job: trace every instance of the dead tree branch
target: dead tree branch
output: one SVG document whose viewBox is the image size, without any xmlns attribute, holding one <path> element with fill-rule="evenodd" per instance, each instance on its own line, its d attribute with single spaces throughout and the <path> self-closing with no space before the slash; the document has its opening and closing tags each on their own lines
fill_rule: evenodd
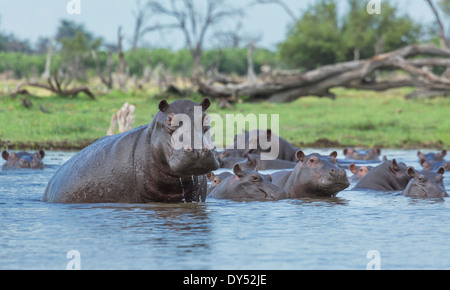
<svg viewBox="0 0 450 290">
<path fill-rule="evenodd" d="M 369 59 L 352 61 L 322 66 L 312 70 L 281 77 L 263 83 L 249 84 L 228 85 L 224 86 L 199 83 L 199 93 L 214 98 L 226 98 L 234 95 L 241 96 L 245 95 L 254 100 L 267 100 L 275 102 L 289 102 L 303 96 L 313 96 L 335 98 L 334 94 L 329 91 L 333 88 L 341 87 L 380 91 L 400 87 L 413 86 L 418 88 L 417 93 L 407 96 L 410 98 L 425 95 L 447 95 L 450 91 L 450 79 L 443 75 L 437 75 L 422 66 L 447 66 L 450 62 L 450 50 L 441 48 L 431 45 L 412 45 L 387 53 L 378 55 Z M 387 81 L 367 80 L 376 70 L 402 70 L 408 73 L 409 77 L 403 80 Z M 416 56 L 433 56 L 433 58 L 424 58 L 410 59 Z"/>
<path fill-rule="evenodd" d="M 47 84 L 33 82 L 23 83 L 17 86 L 11 95 L 14 99 L 18 94 L 22 94 L 25 90 L 22 87 L 28 86 L 40 88 L 48 90 L 60 96 L 65 97 L 76 97 L 80 93 L 84 93 L 90 97 L 90 98 L 95 99 L 95 96 L 88 88 L 84 86 L 71 88 L 71 89 L 62 88 L 58 79 L 56 71 L 53 76 L 53 80 L 50 76 L 47 80 Z"/>
</svg>

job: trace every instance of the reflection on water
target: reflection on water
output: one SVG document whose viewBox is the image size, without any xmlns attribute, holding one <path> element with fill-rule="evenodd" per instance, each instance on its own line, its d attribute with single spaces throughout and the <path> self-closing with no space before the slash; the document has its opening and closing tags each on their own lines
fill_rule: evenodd
<svg viewBox="0 0 450 290">
<path fill-rule="evenodd" d="M 41 202 L 40 199 L 48 181 L 60 165 L 71 157 L 74 153 L 48 152 L 46 157 L 47 167 L 42 171 L 20 170 L 0 173 L 0 269 L 64 269 L 70 260 L 65 255 L 73 249 L 80 253 L 80 264 L 82 269 L 365 269 L 369 260 L 366 256 L 368 251 L 377 250 L 381 255 L 381 269 L 450 269 L 450 247 L 448 241 L 450 235 L 448 198 L 438 199 L 416 199 L 403 197 L 397 193 L 359 192 L 350 190 L 354 184 L 334 198 L 318 199 L 285 200 L 274 202 L 234 202 L 223 200 L 210 200 L 202 204 L 148 204 L 142 205 L 114 204 L 52 204 Z M 390 158 L 394 157 L 406 164 L 420 168 L 415 151 L 401 151 L 391 150 L 383 152 Z M 445 173 L 445 188 L 450 189 L 450 175 Z M 313 150 L 325 154 L 331 150 Z"/>
</svg>

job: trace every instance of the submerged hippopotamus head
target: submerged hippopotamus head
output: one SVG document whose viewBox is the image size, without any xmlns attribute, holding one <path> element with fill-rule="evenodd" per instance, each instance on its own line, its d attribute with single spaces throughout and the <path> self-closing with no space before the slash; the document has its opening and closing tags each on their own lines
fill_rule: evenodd
<svg viewBox="0 0 450 290">
<path fill-rule="evenodd" d="M 379 157 L 382 151 L 378 148 L 372 148 L 368 150 L 357 150 L 354 148 L 345 148 L 343 152 L 345 157 L 348 159 L 359 160 L 368 160 L 379 161 Z"/>
<path fill-rule="evenodd" d="M 354 175 L 349 178 L 354 181 L 363 178 L 369 172 L 373 169 L 373 166 L 368 166 L 364 165 L 358 166 L 356 164 L 352 163 L 349 165 L 349 169 Z"/>
<path fill-rule="evenodd" d="M 242 168 L 240 164 L 236 164 L 233 168 L 234 175 L 225 179 L 216 186 L 214 188 L 210 193 L 209 197 L 220 199 L 229 199 L 243 201 L 266 201 L 286 199 L 287 195 L 285 191 L 271 182 L 272 181 L 270 175 L 264 175 L 252 170 Z"/>
<path fill-rule="evenodd" d="M 223 172 L 219 174 L 214 174 L 213 172 L 209 172 L 207 175 L 208 180 L 211 182 L 209 187 L 208 188 L 207 193 L 209 194 L 215 186 L 219 185 L 222 181 L 231 176 L 233 176 L 233 174 L 229 172 Z"/>
<path fill-rule="evenodd" d="M 419 160 L 425 171 L 426 170 L 436 170 L 443 166 L 446 170 L 450 170 L 450 163 L 445 161 L 444 157 L 446 156 L 447 152 L 446 150 L 442 150 L 441 152 L 424 154 L 422 152 L 418 151 Z"/>
<path fill-rule="evenodd" d="M 418 172 L 412 167 L 408 167 L 407 174 L 412 178 L 403 192 L 404 196 L 417 197 L 428 197 L 432 198 L 447 197 L 448 195 L 445 189 L 443 181 L 445 171 L 444 167 L 440 167 L 436 172 L 425 170 Z"/>
<path fill-rule="evenodd" d="M 337 152 L 333 151 L 330 155 L 326 156 L 315 153 L 306 156 L 303 151 L 299 150 L 297 153 L 297 157 L 301 164 L 296 166 L 294 170 L 296 183 L 295 181 L 293 192 L 298 196 L 319 196 L 327 197 L 336 195 L 339 192 L 349 187 L 350 183 L 347 177 L 345 170 L 337 167 Z"/>
<path fill-rule="evenodd" d="M 152 144 L 156 149 L 154 158 L 160 161 L 163 166 L 168 166 L 164 169 L 169 171 L 172 176 L 176 176 L 183 177 L 195 175 L 202 175 L 219 168 L 219 163 L 210 132 L 210 120 L 205 111 L 210 107 L 210 100 L 206 97 L 198 104 L 188 100 L 177 100 L 170 104 L 163 100 L 159 103 L 159 111 L 155 117 L 157 130 L 153 130 L 152 138 Z"/>
<path fill-rule="evenodd" d="M 44 151 L 41 150 L 35 153 L 21 152 L 14 153 L 13 151 L 11 154 L 6 151 L 2 151 L 2 156 L 6 161 L 2 168 L 4 170 L 17 169 L 21 168 L 38 169 L 44 169 L 44 164 L 42 161 L 45 155 Z"/>
</svg>

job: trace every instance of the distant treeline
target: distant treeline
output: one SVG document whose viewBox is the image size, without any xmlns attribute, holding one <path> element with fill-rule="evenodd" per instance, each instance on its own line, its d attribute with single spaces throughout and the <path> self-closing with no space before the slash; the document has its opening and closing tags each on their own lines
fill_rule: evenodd
<svg viewBox="0 0 450 290">
<path fill-rule="evenodd" d="M 189 50 L 185 49 L 184 50 L 174 51 L 167 49 L 154 49 L 150 50 L 142 48 L 135 51 L 129 51 L 125 52 L 125 59 L 127 63 L 130 76 L 142 77 L 146 66 L 154 69 L 158 66 L 170 71 L 175 74 L 189 75 L 193 67 L 193 62 Z M 247 48 L 228 48 L 221 51 L 216 50 L 206 50 L 202 59 L 202 66 L 206 69 L 211 69 L 218 65 L 219 72 L 226 74 L 233 74 L 241 76 L 247 74 Z M 45 69 L 47 56 L 44 54 L 28 54 L 13 52 L 0 52 L 0 73 L 9 71 L 14 73 L 14 78 L 29 78 L 33 75 L 40 76 Z M 277 53 L 264 49 L 255 49 L 253 59 L 256 73 L 260 73 L 260 67 L 266 63 L 273 66 L 278 64 Z M 52 73 L 58 70 L 63 65 L 64 57 L 57 53 L 52 55 L 50 70 Z M 92 76 L 96 75 L 97 63 L 91 58 L 86 58 L 83 64 L 88 76 Z M 101 67 L 106 66 L 108 56 L 106 52 L 98 52 L 98 62 Z M 112 69 L 116 72 L 119 61 L 117 53 L 112 53 L 113 62 Z"/>
</svg>

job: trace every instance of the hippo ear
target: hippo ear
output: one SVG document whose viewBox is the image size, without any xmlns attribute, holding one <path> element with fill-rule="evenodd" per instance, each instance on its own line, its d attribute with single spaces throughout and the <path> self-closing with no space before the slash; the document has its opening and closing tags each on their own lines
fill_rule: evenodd
<svg viewBox="0 0 450 290">
<path fill-rule="evenodd" d="M 3 151 L 2 154 L 2 158 L 7 161 L 9 156 L 9 153 L 7 151 Z"/>
<path fill-rule="evenodd" d="M 396 163 L 396 159 L 393 159 L 392 161 L 392 165 L 391 163 L 390 167 L 393 172 L 398 172 L 399 170 L 399 166 L 397 162 Z"/>
<path fill-rule="evenodd" d="M 209 98 L 205 97 L 201 102 L 200 105 L 202 106 L 202 110 L 205 111 L 210 107 L 211 103 Z"/>
<path fill-rule="evenodd" d="M 158 109 L 162 112 L 166 112 L 169 107 L 170 106 L 166 100 L 161 100 L 158 107 L 160 108 Z"/>
<path fill-rule="evenodd" d="M 425 166 L 426 160 L 427 159 L 421 158 L 420 157 L 420 161 L 419 161 L 422 166 Z"/>
<path fill-rule="evenodd" d="M 353 163 L 352 162 L 349 166 L 349 170 L 354 174 L 358 173 L 357 172 L 357 168 L 358 169 L 356 165 Z"/>
<path fill-rule="evenodd" d="M 376 152 L 378 156 L 381 155 L 381 149 L 379 148 L 375 148 Z"/>
<path fill-rule="evenodd" d="M 296 153 L 296 155 L 297 159 L 301 162 L 303 162 L 306 156 L 302 150 L 298 150 Z"/>
<path fill-rule="evenodd" d="M 240 164 L 235 164 L 233 168 L 233 170 L 234 174 L 240 178 L 244 176 L 242 169 Z"/>
<path fill-rule="evenodd" d="M 42 150 L 39 151 L 39 153 L 42 160 L 45 156 L 45 152 Z"/>
<path fill-rule="evenodd" d="M 349 148 L 345 148 L 343 151 L 344 156 L 347 155 L 348 149 Z"/>
<path fill-rule="evenodd" d="M 209 172 L 208 174 L 207 172 L 207 176 L 208 180 L 213 181 L 214 180 L 214 176 L 215 176 L 213 172 Z"/>
<path fill-rule="evenodd" d="M 385 156 L 383 156 L 382 161 L 383 162 L 389 161 L 388 160 L 386 156 Z"/>
<path fill-rule="evenodd" d="M 414 168 L 415 167 L 411 167 L 411 166 L 407 168 L 407 175 L 412 178 L 414 178 L 416 176 L 416 172 Z"/>
<path fill-rule="evenodd" d="M 338 153 L 336 151 L 332 151 L 334 152 L 330 153 L 330 157 L 331 156 L 335 158 L 337 158 Z"/>
<path fill-rule="evenodd" d="M 443 158 L 444 157 L 445 157 L 447 153 L 448 152 L 444 149 L 444 151 L 443 149 L 441 153 Z"/>
<path fill-rule="evenodd" d="M 440 166 L 437 171 L 438 174 L 443 175 L 444 175 L 445 171 L 445 168 L 442 166 Z"/>
</svg>

